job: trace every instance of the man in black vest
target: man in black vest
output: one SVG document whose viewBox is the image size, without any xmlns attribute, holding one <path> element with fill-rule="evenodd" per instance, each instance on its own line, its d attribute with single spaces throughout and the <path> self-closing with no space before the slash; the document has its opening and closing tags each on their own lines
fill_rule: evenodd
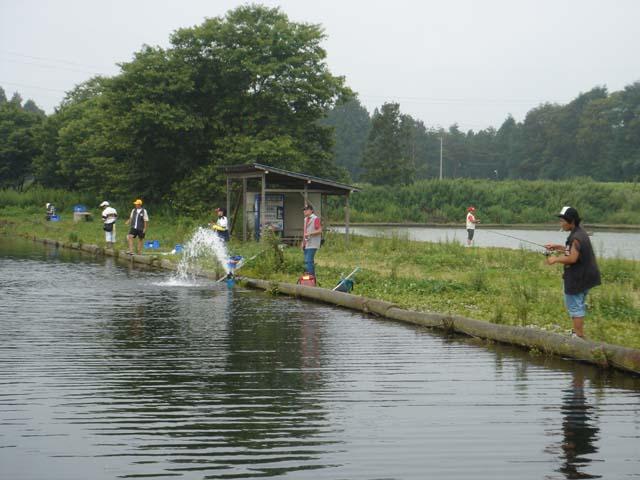
<svg viewBox="0 0 640 480">
<path fill-rule="evenodd" d="M 138 254 L 142 254 L 143 245 L 143 241 L 145 237 L 149 218 L 146 209 L 142 208 L 142 200 L 138 199 L 134 201 L 134 207 L 131 212 L 129 218 L 125 223 L 131 226 L 127 237 L 129 249 L 127 253 L 131 255 L 134 255 L 133 246 L 133 239 L 137 237 L 138 239 Z"/>
<path fill-rule="evenodd" d="M 601 284 L 600 272 L 597 266 L 592 246 L 588 235 L 580 225 L 581 220 L 577 210 L 569 206 L 564 206 L 558 215 L 562 230 L 570 233 L 564 245 L 547 243 L 544 247 L 551 251 L 564 251 L 564 255 L 554 256 L 547 256 L 547 264 L 551 265 L 557 263 L 563 264 L 564 268 L 563 276 L 564 284 L 565 304 L 573 323 L 572 335 L 577 337 L 584 338 L 584 318 L 586 314 L 586 297 L 590 289 Z"/>
</svg>

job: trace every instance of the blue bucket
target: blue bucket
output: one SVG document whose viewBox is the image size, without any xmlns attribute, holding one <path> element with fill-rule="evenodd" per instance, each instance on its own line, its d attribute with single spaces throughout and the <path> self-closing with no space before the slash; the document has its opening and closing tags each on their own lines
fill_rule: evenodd
<svg viewBox="0 0 640 480">
<path fill-rule="evenodd" d="M 160 244 L 159 240 L 153 240 L 152 245 L 153 243 L 153 247 L 152 248 L 156 249 L 160 248 Z"/>
<path fill-rule="evenodd" d="M 174 249 L 175 251 L 175 253 L 182 253 L 184 249 L 182 244 L 176 244 Z"/>
<path fill-rule="evenodd" d="M 57 215 L 51 215 L 49 219 L 51 221 L 59 221 L 60 219 L 61 218 Z"/>
<path fill-rule="evenodd" d="M 145 241 L 144 244 L 144 248 L 154 248 L 154 242 L 152 241 Z"/>
</svg>

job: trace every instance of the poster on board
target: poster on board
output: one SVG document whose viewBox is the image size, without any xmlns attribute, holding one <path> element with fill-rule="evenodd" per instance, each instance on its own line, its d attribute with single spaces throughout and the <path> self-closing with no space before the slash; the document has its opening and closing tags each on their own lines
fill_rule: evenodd
<svg viewBox="0 0 640 480">
<path fill-rule="evenodd" d="M 265 227 L 269 227 L 278 232 L 284 231 L 284 194 L 265 194 L 265 204 L 264 217 Z M 256 194 L 254 198 L 254 209 L 256 216 L 255 220 L 256 226 L 259 226 L 261 206 L 261 194 Z M 256 232 L 261 229 L 256 228 Z"/>
</svg>

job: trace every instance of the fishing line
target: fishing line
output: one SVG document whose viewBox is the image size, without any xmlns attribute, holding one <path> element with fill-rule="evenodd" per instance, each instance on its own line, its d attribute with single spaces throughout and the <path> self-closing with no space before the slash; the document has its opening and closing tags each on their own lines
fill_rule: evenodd
<svg viewBox="0 0 640 480">
<path fill-rule="evenodd" d="M 499 232 L 492 230 L 484 230 L 483 228 L 483 231 L 489 232 L 507 237 L 524 242 L 540 247 L 544 248 L 546 251 L 546 247 L 544 245 L 540 244 L 527 240 L 510 235 Z"/>
</svg>

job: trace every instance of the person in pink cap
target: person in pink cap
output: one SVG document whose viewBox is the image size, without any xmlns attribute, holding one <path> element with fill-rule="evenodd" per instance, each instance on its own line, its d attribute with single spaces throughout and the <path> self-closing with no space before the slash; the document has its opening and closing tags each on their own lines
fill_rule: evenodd
<svg viewBox="0 0 640 480">
<path fill-rule="evenodd" d="M 471 246 L 473 244 L 473 240 L 475 231 L 475 227 L 479 220 L 475 216 L 475 207 L 471 206 L 467 207 L 466 224 L 466 228 L 468 236 L 467 237 L 467 246 Z"/>
</svg>

